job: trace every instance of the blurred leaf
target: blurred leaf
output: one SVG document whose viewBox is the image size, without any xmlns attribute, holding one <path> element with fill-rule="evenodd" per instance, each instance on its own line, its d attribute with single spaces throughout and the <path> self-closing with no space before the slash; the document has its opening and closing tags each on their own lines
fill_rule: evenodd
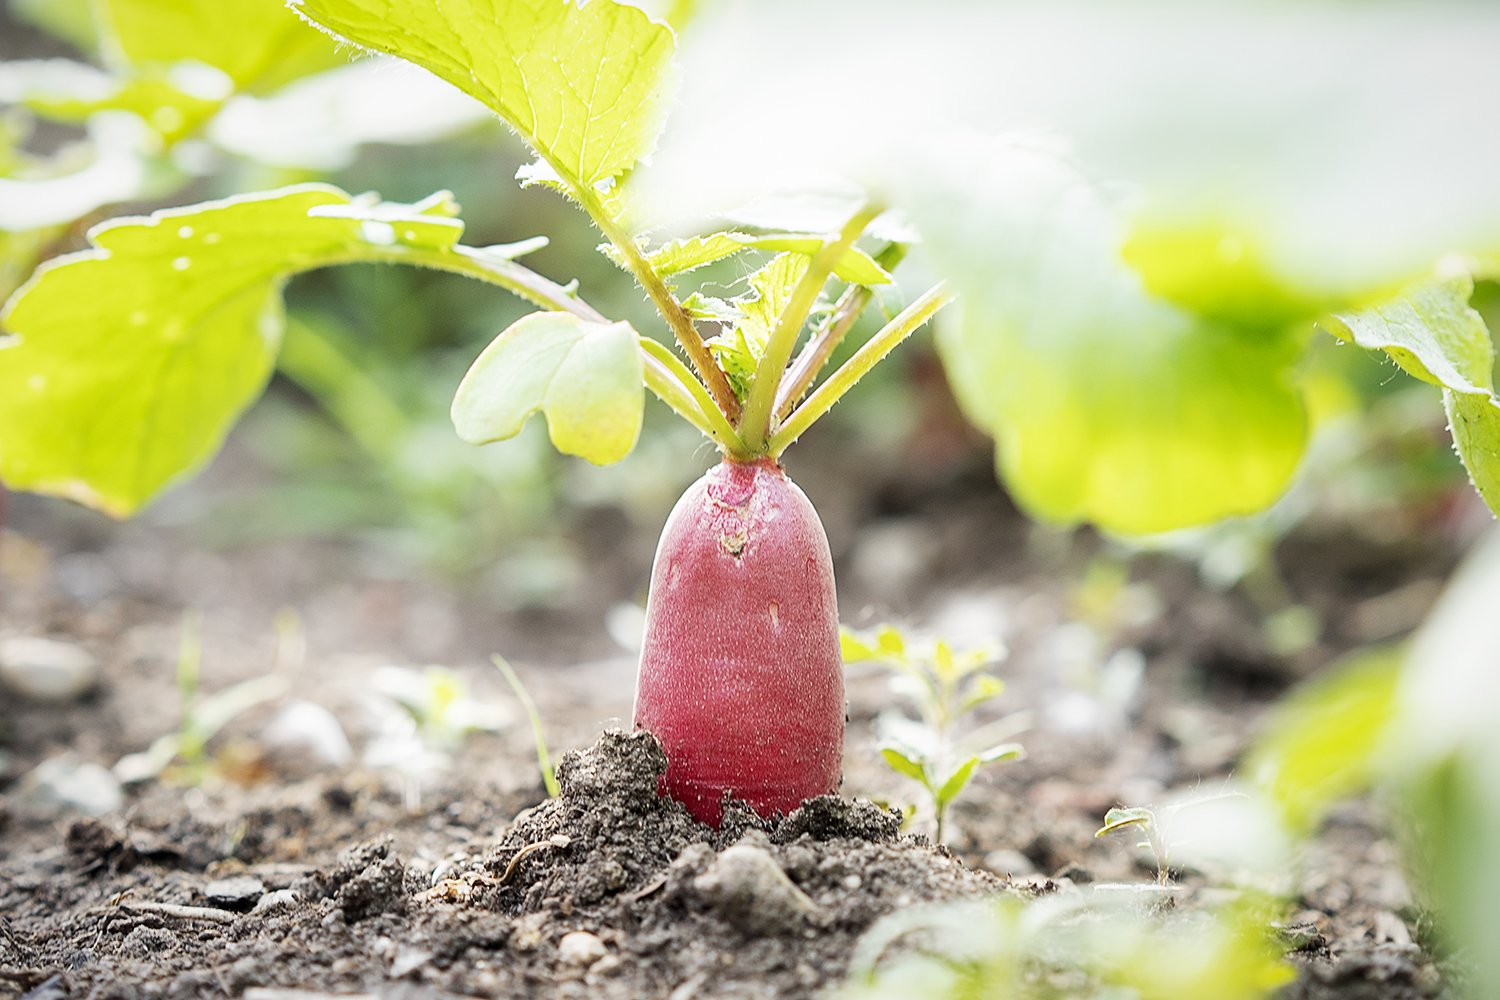
<svg viewBox="0 0 1500 1000">
<path fill-rule="evenodd" d="M 842 658 L 845 664 L 880 658 L 879 653 L 854 632 L 845 626 L 840 625 L 840 642 Z"/>
<path fill-rule="evenodd" d="M 260 0 L 99 0 L 97 10 L 122 53 L 134 64 L 170 66 L 184 60 L 197 60 L 224 72 L 237 89 L 264 94 L 293 79 L 348 62 L 332 40 L 310 27 L 280 3 Z"/>
<path fill-rule="evenodd" d="M 644 403 L 643 364 L 635 330 L 626 322 L 605 325 L 590 322 L 568 313 L 540 312 L 523 317 L 498 336 L 476 360 L 453 397 L 452 416 L 460 437 L 471 445 L 513 438 L 533 412 L 544 411 L 553 444 L 561 451 L 601 465 L 621 460 L 633 448 L 641 430 Z"/>
<path fill-rule="evenodd" d="M 981 762 L 978 757 L 972 757 L 967 760 L 943 782 L 934 794 L 935 802 L 940 809 L 958 795 L 971 779 L 974 772 Z"/>
<path fill-rule="evenodd" d="M 900 631 L 891 625 L 883 625 L 876 631 L 876 638 L 877 644 L 885 653 L 900 657 L 904 656 L 905 648 L 905 641 Z"/>
<path fill-rule="evenodd" d="M 1025 760 L 1026 752 L 1020 744 L 1012 743 L 1006 743 L 991 747 L 981 752 L 976 759 L 982 764 L 1011 760 Z"/>
<path fill-rule="evenodd" d="M 954 147 L 913 185 L 907 203 L 936 263 L 962 293 L 960 322 L 938 326 L 937 343 L 956 395 L 968 417 L 996 438 L 998 464 L 1007 484 L 1027 511 L 1055 522 L 1091 519 L 1108 530 L 1129 534 L 1155 533 L 1260 510 L 1284 492 L 1307 444 L 1307 420 L 1291 374 L 1309 331 L 1243 326 L 1208 317 L 1154 295 L 1120 255 L 1125 242 L 1123 212 L 1107 193 L 1053 153 L 1002 140 Z"/>
<path fill-rule="evenodd" d="M 1500 511 L 1500 403 L 1493 390 L 1494 345 L 1483 317 L 1468 304 L 1474 290 L 1473 277 L 1466 275 L 1429 279 L 1411 285 L 1390 301 L 1356 313 L 1341 313 L 1327 323 L 1335 333 L 1366 348 L 1383 350 L 1400 366 L 1415 377 L 1442 387 L 1455 445 L 1473 483 L 1492 511 Z"/>
<path fill-rule="evenodd" d="M 1147 293 L 1185 307 L 1203 318 L 1249 328 L 1277 329 L 1327 313 L 1344 303 L 1318 300 L 1278 282 L 1262 264 L 1254 238 L 1228 227 L 1200 223 L 1189 228 L 1147 222 L 1136 225 L 1121 250 L 1122 259 L 1140 275 Z"/>
<path fill-rule="evenodd" d="M 237 416 L 257 395 L 269 377 L 284 327 L 280 288 L 288 273 L 334 263 L 391 258 L 408 245 L 423 247 L 455 242 L 463 227 L 455 220 L 411 213 L 413 208 L 357 203 L 330 185 L 302 185 L 107 222 L 89 231 L 96 248 L 48 260 L 6 305 L 0 320 L 13 337 L 0 353 L 0 475 L 14 488 L 66 496 L 118 516 L 128 515 L 168 483 L 208 461 Z M 344 216 L 312 217 L 315 208 L 346 209 Z"/>
<path fill-rule="evenodd" d="M 226 724 L 244 711 L 281 696 L 290 689 L 290 681 L 285 676 L 274 674 L 247 679 L 208 697 L 194 707 L 184 727 L 184 733 L 190 733 L 200 746 L 208 741 Z"/>
<path fill-rule="evenodd" d="M 70 43 L 84 53 L 93 53 L 98 44 L 98 36 L 91 10 L 90 0 L 10 0 L 9 7 L 12 16 L 36 26 Z"/>
<path fill-rule="evenodd" d="M 446 0 L 441 4 L 391 4 L 381 0 L 293 0 L 298 12 L 349 41 L 412 61 L 482 101 L 499 114 L 566 181 L 596 195 L 653 150 L 676 86 L 673 31 L 634 7 L 607 0 L 593 0 L 582 8 L 564 0 Z"/>
<path fill-rule="evenodd" d="M 887 747 L 881 749 L 882 756 L 895 771 L 925 784 L 926 777 L 921 765 L 896 749 Z"/>
<path fill-rule="evenodd" d="M 56 121 L 81 124 L 100 111 L 117 110 L 134 112 L 169 143 L 196 129 L 219 109 L 222 100 L 191 95 L 173 86 L 162 74 L 125 77 L 110 76 L 91 66 L 62 59 L 11 61 L 0 66 L 0 98 L 23 105 L 41 117 Z"/>
<path fill-rule="evenodd" d="M 1400 647 L 1386 647 L 1355 653 L 1311 681 L 1304 684 L 1276 706 L 1247 758 L 1246 772 L 1280 805 L 1286 827 L 1295 832 L 1310 832 L 1333 804 L 1366 788 L 1372 777 L 1373 757 L 1395 712 L 1395 690 L 1403 657 Z"/>
<path fill-rule="evenodd" d="M 1123 828 L 1127 826 L 1138 826 L 1147 829 L 1154 821 L 1154 815 L 1149 809 L 1141 808 L 1126 808 L 1116 807 L 1110 809 L 1106 814 L 1103 827 L 1096 832 L 1095 837 L 1099 837 Z"/>
<path fill-rule="evenodd" d="M 1000 696 L 1005 690 L 1004 682 L 990 674 L 979 674 L 974 679 L 968 692 L 961 702 L 956 714 L 962 714 L 977 706 Z"/>
<path fill-rule="evenodd" d="M 982 756 L 986 749 L 1000 744 L 1011 745 L 1009 741 L 1030 729 L 1034 723 L 1035 715 L 1032 711 L 1027 710 L 1013 713 L 995 721 L 979 727 L 955 743 L 954 752 L 959 756 Z"/>
</svg>

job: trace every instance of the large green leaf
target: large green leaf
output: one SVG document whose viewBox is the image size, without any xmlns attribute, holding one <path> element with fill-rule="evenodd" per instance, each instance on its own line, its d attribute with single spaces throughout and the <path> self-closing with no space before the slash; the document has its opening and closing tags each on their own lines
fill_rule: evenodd
<svg viewBox="0 0 1500 1000">
<path fill-rule="evenodd" d="M 452 404 L 452 417 L 460 438 L 474 445 L 515 437 L 531 414 L 541 410 L 545 414 L 551 439 L 559 450 L 602 465 L 618 461 L 632 450 L 640 433 L 644 403 L 644 368 L 637 335 L 628 323 L 603 324 L 586 321 L 570 313 L 544 312 L 527 315 L 506 329 L 479 356 L 460 385 Z"/>
<path fill-rule="evenodd" d="M 293 6 L 310 20 L 357 44 L 415 62 L 483 102 L 499 114 L 576 193 L 598 194 L 653 150 L 676 85 L 673 32 L 637 8 L 609 0 L 592 0 L 581 8 L 568 0 L 444 0 L 440 3 L 381 0 L 292 0 Z"/>
<path fill-rule="evenodd" d="M 111 221 L 90 231 L 95 248 L 44 263 L 0 313 L 0 322 L 11 336 L 0 341 L 0 475 L 10 487 L 67 496 L 124 517 L 168 483 L 211 458 L 235 417 L 256 397 L 269 376 L 284 327 L 280 287 L 291 272 L 347 261 L 397 259 L 405 248 L 448 249 L 463 231 L 445 194 L 413 207 L 376 204 L 323 184 L 309 184 Z"/>
<path fill-rule="evenodd" d="M 102 0 L 95 6 L 121 53 L 135 66 L 168 66 L 183 60 L 197 60 L 225 72 L 237 88 L 262 94 L 301 76 L 347 62 L 332 40 L 317 32 L 275 0 Z"/>
<path fill-rule="evenodd" d="M 960 321 L 939 327 L 938 345 L 957 396 L 969 418 L 996 438 L 998 465 L 1015 498 L 1033 514 L 1062 523 L 1088 519 L 1112 531 L 1133 534 L 1160 532 L 1259 510 L 1274 501 L 1286 487 L 1306 447 L 1307 421 L 1291 372 L 1308 332 L 1300 327 L 1248 325 L 1207 317 L 1153 293 L 1121 256 L 1126 239 L 1125 213 L 1107 194 L 1051 152 L 1003 142 L 978 141 L 956 147 L 914 179 L 905 199 L 934 259 L 962 293 Z"/>
<path fill-rule="evenodd" d="M 1461 274 L 1418 281 L 1390 300 L 1358 312 L 1337 314 L 1325 323 L 1335 334 L 1364 348 L 1383 350 L 1410 375 L 1442 387 L 1454 442 L 1474 484 L 1492 510 L 1500 512 L 1500 402 L 1493 389 L 1494 346 L 1483 317 L 1468 304 L 1474 288 L 1471 276 Z"/>
</svg>

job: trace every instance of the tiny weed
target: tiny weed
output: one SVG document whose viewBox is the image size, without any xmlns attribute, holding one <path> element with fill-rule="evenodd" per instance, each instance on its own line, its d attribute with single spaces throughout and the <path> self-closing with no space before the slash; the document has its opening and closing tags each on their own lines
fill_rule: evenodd
<svg viewBox="0 0 1500 1000">
<path fill-rule="evenodd" d="M 842 628 L 841 647 L 845 664 L 872 660 L 886 665 L 893 670 L 892 689 L 914 701 L 922 717 L 918 722 L 897 711 L 885 711 L 878 720 L 882 756 L 894 771 L 920 782 L 931 798 L 935 822 L 935 841 L 942 843 L 946 810 L 983 764 L 1025 758 L 1024 748 L 1010 740 L 1031 726 L 1031 712 L 1015 713 L 956 738 L 957 723 L 971 711 L 997 698 L 1005 690 L 1003 681 L 982 669 L 1003 659 L 1006 650 L 998 644 L 957 652 L 940 639 L 929 645 L 914 645 L 896 628 L 886 624 L 867 637 Z"/>
<path fill-rule="evenodd" d="M 512 668 L 505 659 L 498 654 L 494 654 L 491 659 L 504 676 L 512 690 L 527 712 L 535 740 L 538 762 L 545 788 L 549 797 L 557 797 L 559 790 L 555 771 L 547 746 L 544 729 L 540 714 L 533 700 Z"/>
<path fill-rule="evenodd" d="M 271 673 L 240 682 L 210 696 L 202 696 L 199 685 L 202 650 L 201 635 L 202 613 L 192 608 L 184 614 L 178 651 L 177 674 L 181 724 L 178 730 L 158 738 L 147 750 L 122 757 L 113 768 L 116 776 L 123 784 L 159 778 L 174 784 L 195 786 L 202 783 L 218 765 L 208 754 L 207 744 L 227 723 L 249 709 L 283 695 L 290 687 L 289 672 L 300 665 L 305 650 L 300 619 L 292 609 L 283 609 L 274 619 L 278 643 Z"/>
</svg>

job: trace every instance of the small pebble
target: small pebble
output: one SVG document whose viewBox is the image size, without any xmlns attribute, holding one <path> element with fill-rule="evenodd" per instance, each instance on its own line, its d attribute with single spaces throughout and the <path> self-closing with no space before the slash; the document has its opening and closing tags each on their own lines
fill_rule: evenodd
<svg viewBox="0 0 1500 1000">
<path fill-rule="evenodd" d="M 389 977 L 393 979 L 399 979 L 421 968 L 430 962 L 434 956 L 433 952 L 416 948 L 403 944 L 399 948 L 390 968 Z"/>
<path fill-rule="evenodd" d="M 297 890 L 289 888 L 266 893 L 258 900 L 250 913 L 257 915 L 262 915 L 296 908 L 302 902 L 302 896 Z"/>
<path fill-rule="evenodd" d="M 18 812 L 43 818 L 69 811 L 98 816 L 118 810 L 123 806 L 123 795 L 119 782 L 110 771 L 97 764 L 79 761 L 70 755 L 65 754 L 45 760 L 22 778 L 7 797 Z"/>
<path fill-rule="evenodd" d="M 804 921 L 820 914 L 817 905 L 792 883 L 768 851 L 761 847 L 740 843 L 724 850 L 704 874 L 693 880 L 694 889 L 713 906 L 720 917 L 745 933 L 754 936 L 792 933 L 800 929 Z"/>
<path fill-rule="evenodd" d="M 563 936 L 558 946 L 558 957 L 564 964 L 585 965 L 593 963 L 607 954 L 607 949 L 603 941 L 591 932 L 575 931 Z"/>
<path fill-rule="evenodd" d="M 251 909 L 265 894 L 265 887 L 261 880 L 253 876 L 243 875 L 209 882 L 203 889 L 204 896 L 211 905 L 218 908 L 243 912 Z"/>
<path fill-rule="evenodd" d="M 261 740 L 278 764 L 299 773 L 343 766 L 353 759 L 353 750 L 340 723 L 326 708 L 308 701 L 300 700 L 289 704 L 277 714 L 261 733 Z"/>
<path fill-rule="evenodd" d="M 18 694 L 37 701 L 63 703 L 75 700 L 94 686 L 98 677 L 98 665 L 92 656 L 81 647 L 68 643 L 34 637 L 11 637 L 0 642 L 0 678 L 6 686 Z"/>
</svg>

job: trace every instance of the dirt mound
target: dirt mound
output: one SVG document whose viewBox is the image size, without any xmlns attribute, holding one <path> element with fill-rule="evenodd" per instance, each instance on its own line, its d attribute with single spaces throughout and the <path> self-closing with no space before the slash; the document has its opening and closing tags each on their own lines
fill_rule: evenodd
<svg viewBox="0 0 1500 1000">
<path fill-rule="evenodd" d="M 187 998 L 237 996 L 257 985 L 336 992 L 389 992 L 394 985 L 478 996 L 708 997 L 746 994 L 806 997 L 841 978 L 856 938 L 879 916 L 919 902 L 980 896 L 1006 890 L 1007 882 L 965 866 L 921 838 L 898 838 L 899 819 L 873 805 L 824 796 L 772 823 L 731 802 L 720 831 L 696 823 L 678 803 L 655 794 L 666 759 L 650 734 L 611 731 L 588 750 L 566 754 L 558 769 L 562 795 L 521 813 L 490 849 L 449 863 L 425 877 L 399 856 L 389 836 L 362 842 L 323 864 L 238 866 L 233 886 L 172 858 L 133 848 L 130 838 L 91 821 L 75 825 L 66 847 L 9 861 L 0 872 L 0 910 L 12 916 L 0 929 L 0 996 Z"/>
</svg>

